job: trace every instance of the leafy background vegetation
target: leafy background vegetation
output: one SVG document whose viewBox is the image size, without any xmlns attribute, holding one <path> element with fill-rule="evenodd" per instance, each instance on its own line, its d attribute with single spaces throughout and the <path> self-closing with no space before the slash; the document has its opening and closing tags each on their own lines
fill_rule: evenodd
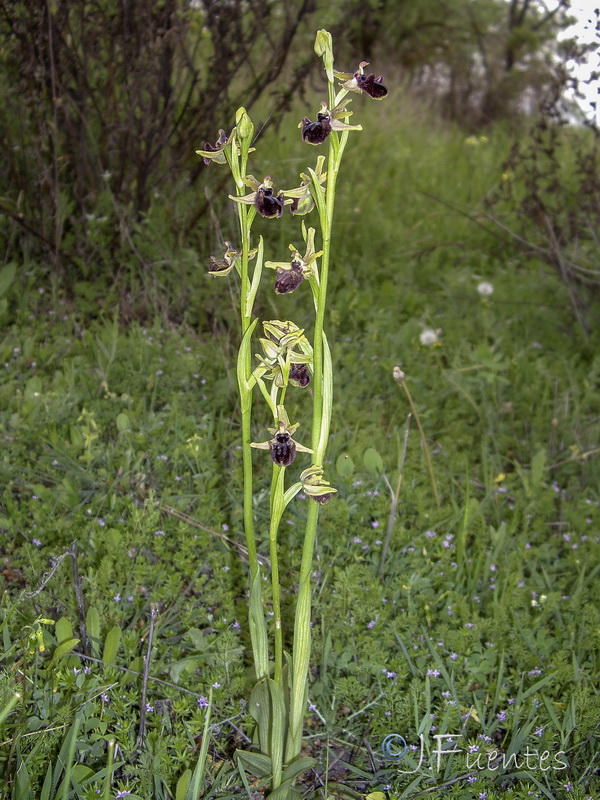
<svg viewBox="0 0 600 800">
<path fill-rule="evenodd" d="M 317 110 L 321 80 L 304 67 L 315 28 L 327 24 L 346 34 L 336 46 L 340 68 L 367 56 L 391 87 L 390 103 L 367 106 L 356 98 L 354 117 L 364 128 L 351 142 L 339 190 L 329 329 L 337 382 L 329 454 L 331 477 L 339 493 L 322 512 L 314 572 L 314 643 L 305 752 L 319 758 L 298 788 L 307 797 L 356 797 L 383 790 L 390 797 L 595 797 L 599 789 L 598 459 L 600 356 L 594 326 L 599 182 L 593 128 L 557 126 L 552 102 L 556 74 L 540 69 L 556 16 L 536 28 L 535 3 L 521 21 L 518 37 L 505 11 L 527 10 L 529 4 L 202 4 L 193 10 L 164 5 L 158 20 L 149 6 L 130 23 L 167 31 L 138 40 L 131 84 L 115 79 L 113 94 L 103 91 L 109 53 L 106 39 L 89 55 L 89 81 L 76 87 L 71 59 L 87 52 L 75 34 L 84 4 L 2 4 L 4 153 L 0 226 L 6 265 L 0 273 L 0 529 L 2 534 L 1 778 L 8 798 L 188 797 L 198 775 L 203 797 L 241 796 L 262 791 L 234 768 L 235 747 L 247 746 L 250 675 L 235 383 L 236 281 L 209 281 L 207 257 L 233 236 L 222 172 L 205 167 L 192 154 L 198 144 L 231 126 L 233 110 L 250 92 L 245 75 L 263 75 L 256 91 L 256 119 L 277 109 L 257 143 L 255 174 L 290 187 L 315 154 L 300 143 L 296 122 Z M 195 26 L 205 39 L 197 57 L 199 88 L 189 76 L 152 94 L 152 56 L 163 58 L 170 29 L 164 18 L 190 43 Z M 161 97 L 164 119 L 183 102 L 168 102 L 173 86 L 188 86 L 195 115 L 175 147 L 156 130 L 157 161 L 139 170 Z M 280 550 L 290 624 L 306 499 L 291 506 Z M 402 451 L 409 407 L 391 369 L 401 364 L 431 450 L 441 504 L 437 506 L 413 419 L 403 463 Z M 522 88 L 491 64 L 532 65 L 525 82 L 545 104 L 545 115 L 515 114 Z M 271 259 L 299 240 L 297 220 L 260 221 Z M 261 315 L 300 320 L 310 299 L 262 294 Z M 395 528 L 382 577 L 378 577 L 391 503 L 387 482 L 404 472 Z M 228 54 L 210 49 L 226 30 L 249 36 L 256 46 Z M 400 762 L 385 758 L 380 743 L 391 732 L 403 735 L 411 749 Z M 459 753 L 442 757 L 439 771 L 433 734 L 452 734 Z M 172 61 L 180 70 L 195 64 L 172 33 Z M 267 62 L 256 31 L 268 31 L 281 72 Z M 257 486 L 268 496 L 268 464 L 257 455 Z M 231 66 L 235 54 L 258 58 L 254 71 Z M 520 767 L 484 769 L 517 752 Z M 95 115 L 103 101 L 113 127 L 103 128 Z M 489 55 L 487 74 L 477 70 L 476 52 Z M 425 327 L 437 332 L 437 344 L 421 342 Z M 440 40 L 440 12 L 453 23 Z M 364 453 L 375 447 L 383 474 Z M 266 437 L 258 412 L 254 440 Z M 494 285 L 491 296 L 480 296 L 480 282 Z M 48 33 L 29 40 L 27 25 Z"/>
</svg>

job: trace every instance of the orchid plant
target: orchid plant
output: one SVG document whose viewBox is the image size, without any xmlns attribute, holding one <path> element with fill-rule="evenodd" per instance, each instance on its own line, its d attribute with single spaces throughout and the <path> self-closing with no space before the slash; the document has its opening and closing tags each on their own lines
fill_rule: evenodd
<svg viewBox="0 0 600 800">
<path fill-rule="evenodd" d="M 239 768 L 269 782 L 271 800 L 287 800 L 292 797 L 294 780 L 314 762 L 301 754 L 311 643 L 311 572 L 319 511 L 337 491 L 324 476 L 324 457 L 329 435 L 332 405 L 332 361 L 324 325 L 331 254 L 336 183 L 350 132 L 362 130 L 360 125 L 350 125 L 349 94 L 355 91 L 380 100 L 388 94 L 381 77 L 365 73 L 366 61 L 352 74 L 334 71 L 332 39 L 329 31 L 321 30 L 316 34 L 315 53 L 322 58 L 328 84 L 328 100 L 322 103 L 314 121 L 305 116 L 299 124 L 302 142 L 316 146 L 328 143 L 328 156 L 318 155 L 315 166 L 301 174 L 298 187 L 279 190 L 270 175 L 260 181 L 248 172 L 249 157 L 253 150 L 254 127 L 244 107 L 237 110 L 235 126 L 229 135 L 220 129 L 217 141 L 196 152 L 208 163 L 227 164 L 233 176 L 235 194 L 230 196 L 237 206 L 241 246 L 237 249 L 228 241 L 222 258 L 211 258 L 209 275 L 223 277 L 236 270 L 241 282 L 240 302 L 241 338 L 237 364 L 242 423 L 241 427 L 244 486 L 244 526 L 249 565 L 249 629 L 257 683 L 250 696 L 249 711 L 256 722 L 254 750 L 237 752 Z M 284 510 L 301 491 L 310 500 L 299 572 L 291 653 L 284 651 L 285 638 L 282 623 L 277 535 Z M 253 449 L 268 451 L 272 462 L 269 538 L 274 629 L 274 643 L 271 651 L 262 598 L 261 560 L 258 556 L 253 515 Z M 252 349 L 259 321 L 254 315 L 254 306 L 264 267 L 275 271 L 274 293 L 289 294 L 309 284 L 315 311 L 312 345 L 303 328 L 288 320 L 266 320 L 261 323 L 260 352 L 253 361 Z M 320 244 L 316 246 L 317 228 L 301 225 L 304 247 L 290 246 L 290 257 L 282 261 L 265 261 L 263 237 L 253 243 L 251 232 L 256 215 L 277 220 L 288 207 L 293 215 L 304 216 L 316 211 Z M 293 391 L 312 384 L 313 390 L 311 442 L 303 444 L 295 438 L 298 423 L 289 421 Z M 251 442 L 251 424 L 254 394 L 259 390 L 273 418 L 267 441 Z M 310 462 L 295 482 L 286 486 L 286 471 L 299 454 L 310 456 Z"/>
</svg>

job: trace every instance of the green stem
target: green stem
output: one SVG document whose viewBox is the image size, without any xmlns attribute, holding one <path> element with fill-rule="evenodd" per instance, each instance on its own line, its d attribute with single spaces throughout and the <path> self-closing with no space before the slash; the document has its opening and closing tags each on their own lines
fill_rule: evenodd
<svg viewBox="0 0 600 800">
<path fill-rule="evenodd" d="M 272 591 L 275 631 L 275 648 L 274 681 L 282 687 L 283 649 L 283 636 L 281 616 L 279 570 L 277 547 L 277 534 L 284 507 L 283 501 L 285 468 L 274 465 L 271 492 L 272 505 L 269 537 L 270 547 Z"/>
<path fill-rule="evenodd" d="M 253 504 L 252 455 L 250 446 L 251 434 L 252 391 L 240 386 L 242 426 L 243 494 L 244 524 L 245 538 L 248 555 L 251 586 L 258 571 L 258 564 L 253 519 Z M 242 336 L 245 334 L 251 322 L 251 313 L 248 309 L 247 299 L 250 287 L 249 270 L 249 238 L 248 209 L 242 204 L 237 204 L 242 242 L 240 310 Z M 248 353 L 245 366 L 246 377 L 250 375 L 252 367 L 250 351 Z M 244 189 L 236 186 L 237 195 L 242 196 Z"/>
<path fill-rule="evenodd" d="M 417 411 L 405 380 L 403 380 L 402 385 L 418 428 L 425 457 L 436 504 L 439 508 L 441 504 L 430 452 L 422 425 Z"/>
<path fill-rule="evenodd" d="M 331 359 L 325 357 L 324 327 L 334 210 L 336 180 L 348 136 L 345 131 L 340 137 L 334 132 L 330 136 L 324 213 L 320 214 L 323 253 L 321 259 L 313 346 L 314 354 L 314 397 L 312 435 L 313 465 L 322 466 L 328 437 L 330 413 L 324 413 L 323 403 L 325 394 L 331 404 L 331 392 L 324 392 L 325 384 L 331 386 Z M 301 754 L 303 724 L 307 691 L 307 678 L 309 666 L 311 643 L 310 619 L 311 615 L 311 578 L 313 555 L 318 520 L 319 504 L 313 501 L 309 505 L 301 562 L 294 629 L 292 686 L 290 696 L 289 733 L 286 748 L 286 759 L 288 763 Z"/>
</svg>

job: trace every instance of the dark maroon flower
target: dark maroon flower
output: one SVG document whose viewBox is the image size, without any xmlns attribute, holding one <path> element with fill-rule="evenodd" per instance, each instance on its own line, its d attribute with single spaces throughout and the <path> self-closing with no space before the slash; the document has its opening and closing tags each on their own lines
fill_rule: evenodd
<svg viewBox="0 0 600 800">
<path fill-rule="evenodd" d="M 203 157 L 204 164 L 209 165 L 213 160 L 219 163 L 226 163 L 226 158 L 222 151 L 227 143 L 228 138 L 224 130 L 219 129 L 219 136 L 214 146 L 207 141 L 204 146 L 204 152 L 213 153 L 217 154 L 213 156 L 207 155 Z M 198 153 L 202 153 L 202 151 L 197 151 Z"/>
<path fill-rule="evenodd" d="M 233 262 L 229 262 L 229 263 L 225 260 L 217 259 L 211 256 L 210 259 L 209 270 L 209 274 L 217 275 L 228 274 L 232 270 L 233 266 Z"/>
<path fill-rule="evenodd" d="M 290 269 L 285 269 L 281 268 L 277 269 L 277 278 L 274 287 L 275 293 L 280 294 L 287 294 L 295 291 L 305 278 L 302 266 L 299 262 L 293 261 Z"/>
<path fill-rule="evenodd" d="M 317 495 L 312 495 L 311 497 L 314 501 L 323 505 L 329 503 L 333 495 L 333 492 Z"/>
<path fill-rule="evenodd" d="M 289 376 L 289 380 L 292 385 L 302 388 L 304 388 L 310 383 L 310 373 L 307 364 L 300 364 L 292 363 L 290 367 Z"/>
<path fill-rule="evenodd" d="M 332 130 L 331 121 L 331 115 L 327 112 L 318 112 L 317 119 L 314 123 L 308 117 L 303 117 L 302 122 L 302 140 L 311 144 L 316 145 L 323 143 L 328 137 Z"/>
<path fill-rule="evenodd" d="M 284 196 L 282 191 L 278 195 L 274 195 L 271 187 L 261 185 L 257 190 L 255 200 L 255 205 L 260 215 L 267 218 L 282 217 L 284 206 Z"/>
<path fill-rule="evenodd" d="M 388 91 L 382 82 L 384 77 L 373 74 L 366 76 L 359 72 L 355 76 L 357 87 L 375 99 L 381 99 L 387 95 Z"/>
<path fill-rule="evenodd" d="M 296 456 L 296 446 L 288 432 L 280 432 L 275 434 L 274 438 L 269 442 L 271 458 L 276 465 L 288 467 L 293 462 Z"/>
</svg>

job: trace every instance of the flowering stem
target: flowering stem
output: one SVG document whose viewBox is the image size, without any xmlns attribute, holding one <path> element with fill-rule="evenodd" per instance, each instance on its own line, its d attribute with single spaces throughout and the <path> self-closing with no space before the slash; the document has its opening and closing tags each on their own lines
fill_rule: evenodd
<svg viewBox="0 0 600 800">
<path fill-rule="evenodd" d="M 345 131 L 339 136 L 333 132 L 329 139 L 328 167 L 324 206 L 318 203 L 322 238 L 322 252 L 318 290 L 315 297 L 316 315 L 313 346 L 314 352 L 314 400 L 312 433 L 313 465 L 322 466 L 328 437 L 332 398 L 331 393 L 332 380 L 331 363 L 324 327 L 335 198 L 335 187 L 342 156 L 349 134 Z M 290 696 L 289 731 L 285 757 L 288 763 L 301 753 L 302 735 L 311 644 L 310 620 L 311 616 L 311 576 L 314 546 L 317 528 L 319 504 L 313 501 L 309 506 L 301 562 L 294 629 L 292 687 Z M 320 191 L 319 186 L 314 186 L 315 194 Z M 324 408 L 324 400 L 329 407 Z"/>
<path fill-rule="evenodd" d="M 252 500 L 253 496 L 251 440 L 251 425 L 252 391 L 240 385 L 240 394 L 242 425 L 243 494 L 244 522 L 245 537 L 248 554 L 251 585 L 258 571 L 258 563 L 254 530 Z M 246 332 L 251 322 L 251 311 L 248 307 L 248 297 L 250 285 L 248 264 L 249 260 L 249 244 L 251 220 L 250 221 L 247 206 L 238 203 L 238 212 L 240 229 L 242 240 L 241 271 L 241 290 L 240 307 L 242 338 Z M 246 376 L 250 375 L 252 369 L 251 354 L 248 349 L 245 360 L 244 369 Z M 236 184 L 236 191 L 239 197 L 243 194 L 244 189 Z"/>
<path fill-rule="evenodd" d="M 271 492 L 271 499 L 272 503 L 269 538 L 270 546 L 271 572 L 273 606 L 275 630 L 275 648 L 274 681 L 282 687 L 283 645 L 283 636 L 281 618 L 279 571 L 277 547 L 277 533 L 284 508 L 283 498 L 284 494 L 284 485 L 285 467 L 274 465 Z"/>
</svg>

